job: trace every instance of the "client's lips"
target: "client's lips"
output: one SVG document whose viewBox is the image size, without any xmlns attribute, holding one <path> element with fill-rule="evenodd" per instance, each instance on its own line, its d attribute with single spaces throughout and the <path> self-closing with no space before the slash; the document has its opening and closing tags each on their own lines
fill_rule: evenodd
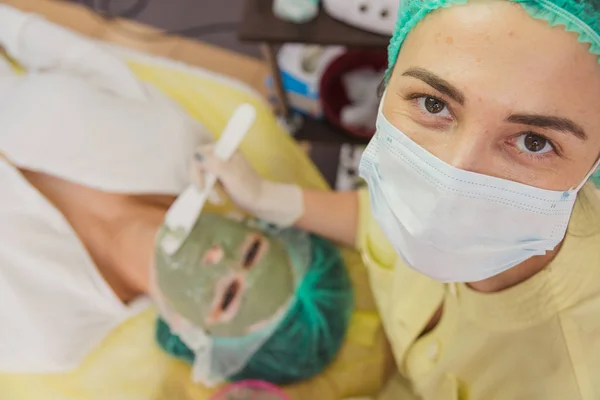
<svg viewBox="0 0 600 400">
<path fill-rule="evenodd" d="M 236 274 L 236 275 L 225 277 L 221 279 L 217 282 L 215 296 L 212 303 L 210 312 L 207 318 L 207 324 L 212 325 L 212 324 L 228 322 L 232 320 L 238 312 L 241 305 L 241 301 L 245 287 L 245 280 L 241 274 Z"/>
</svg>

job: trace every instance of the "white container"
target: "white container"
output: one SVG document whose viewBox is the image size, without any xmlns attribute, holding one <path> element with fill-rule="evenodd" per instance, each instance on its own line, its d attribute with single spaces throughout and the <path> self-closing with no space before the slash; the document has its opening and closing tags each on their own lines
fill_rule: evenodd
<svg viewBox="0 0 600 400">
<path fill-rule="evenodd" d="M 321 118 L 323 114 L 320 98 L 319 90 L 321 79 L 328 65 L 347 50 L 342 46 L 312 46 L 300 44 L 286 44 L 281 47 L 277 59 L 281 72 L 284 89 L 288 97 L 290 107 L 294 110 L 315 118 Z M 265 83 L 274 98 L 273 80 L 270 76 Z"/>
<path fill-rule="evenodd" d="M 325 11 L 333 18 L 350 25 L 367 31 L 388 36 L 393 34 L 394 29 L 397 18 L 400 2 L 397 0 L 323 0 L 323 6 Z"/>
<path fill-rule="evenodd" d="M 273 12 L 280 19 L 296 23 L 305 23 L 313 19 L 318 15 L 319 9 L 318 0 L 274 0 L 273 5 Z"/>
</svg>

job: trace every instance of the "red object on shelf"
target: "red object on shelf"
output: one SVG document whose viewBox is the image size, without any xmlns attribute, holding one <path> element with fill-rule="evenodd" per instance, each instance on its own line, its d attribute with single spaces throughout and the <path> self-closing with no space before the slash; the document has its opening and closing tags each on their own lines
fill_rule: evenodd
<svg viewBox="0 0 600 400">
<path fill-rule="evenodd" d="M 342 78 L 346 74 L 354 70 L 371 68 L 375 71 L 379 71 L 384 70 L 387 66 L 387 52 L 380 50 L 350 50 L 337 58 L 326 69 L 322 77 L 320 85 L 320 95 L 325 118 L 332 124 L 340 128 L 350 136 L 366 139 L 371 138 L 375 132 L 375 126 L 372 130 L 357 129 L 349 127 L 343 125 L 340 118 L 340 114 L 343 107 L 350 104 Z"/>
</svg>

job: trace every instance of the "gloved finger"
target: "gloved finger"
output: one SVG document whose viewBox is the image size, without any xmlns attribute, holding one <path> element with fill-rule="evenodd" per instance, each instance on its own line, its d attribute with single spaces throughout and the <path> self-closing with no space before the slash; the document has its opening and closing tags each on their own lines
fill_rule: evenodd
<svg viewBox="0 0 600 400">
<path fill-rule="evenodd" d="M 199 191 L 204 191 L 204 185 L 206 172 L 200 167 L 198 167 L 194 162 L 190 167 L 190 178 L 192 183 L 196 186 Z M 218 184 L 208 193 L 208 200 L 211 204 L 216 205 L 222 205 L 225 201 L 219 189 Z"/>
<path fill-rule="evenodd" d="M 193 184 L 195 184 L 198 189 L 198 190 L 202 190 L 204 187 L 204 179 L 205 173 L 202 169 L 196 162 L 192 162 L 190 165 L 189 172 L 190 179 Z"/>
<path fill-rule="evenodd" d="M 201 163 L 205 161 L 203 157 L 209 155 L 214 152 L 215 144 L 213 143 L 209 143 L 211 144 L 206 144 L 198 146 L 195 150 L 195 154 L 196 160 L 197 161 Z"/>
<path fill-rule="evenodd" d="M 195 161 L 198 167 L 204 170 L 212 173 L 221 181 L 227 181 L 238 171 L 245 169 L 247 165 L 247 162 L 242 154 L 238 150 L 233 154 L 230 159 L 224 160 L 217 156 L 214 150 L 215 146 L 211 144 L 211 145 L 202 146 L 198 147 L 194 156 Z"/>
<path fill-rule="evenodd" d="M 214 173 L 219 176 L 218 172 L 220 171 L 222 162 L 216 155 L 214 151 L 214 144 L 208 144 L 210 145 L 201 146 L 196 149 L 194 156 L 194 160 L 197 167 L 203 170 L 208 171 Z"/>
<path fill-rule="evenodd" d="M 219 186 L 215 186 L 211 191 L 208 196 L 208 201 L 212 204 L 218 206 L 224 205 L 226 201 L 225 196 L 222 190 Z"/>
<path fill-rule="evenodd" d="M 221 160 L 215 155 L 214 148 L 214 144 L 208 144 L 210 145 L 199 146 L 194 153 L 194 158 L 192 165 L 191 175 L 192 179 L 200 189 L 204 187 L 205 176 L 207 172 L 214 174 L 220 181 L 223 177 L 223 175 L 227 169 L 223 166 L 225 162 Z"/>
<path fill-rule="evenodd" d="M 214 205 L 219 205 L 221 204 L 221 200 L 217 191 L 213 189 L 213 190 L 210 191 L 207 198 L 208 202 Z"/>
</svg>

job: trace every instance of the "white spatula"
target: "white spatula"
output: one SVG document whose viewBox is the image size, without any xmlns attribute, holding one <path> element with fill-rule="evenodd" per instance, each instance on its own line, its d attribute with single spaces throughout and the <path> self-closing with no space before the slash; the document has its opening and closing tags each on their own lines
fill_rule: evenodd
<svg viewBox="0 0 600 400">
<path fill-rule="evenodd" d="M 168 254 L 173 254 L 179 249 L 190 233 L 217 181 L 215 174 L 207 173 L 204 178 L 204 187 L 201 191 L 194 183 L 188 187 L 176 200 L 167 212 L 165 219 L 165 226 L 175 235 L 165 235 L 160 244 Z M 215 147 L 215 155 L 223 160 L 229 159 L 236 150 L 255 120 L 256 113 L 255 108 L 248 104 L 241 104 L 234 112 Z"/>
</svg>

